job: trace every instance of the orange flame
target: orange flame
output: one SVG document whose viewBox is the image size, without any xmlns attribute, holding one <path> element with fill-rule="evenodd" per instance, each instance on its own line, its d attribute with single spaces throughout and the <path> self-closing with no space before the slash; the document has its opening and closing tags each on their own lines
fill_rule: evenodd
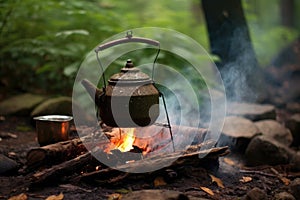
<svg viewBox="0 0 300 200">
<path fill-rule="evenodd" d="M 111 153 L 111 150 L 117 149 L 121 151 L 122 152 L 127 152 L 133 149 L 133 146 L 137 147 L 137 150 L 140 150 L 143 155 L 144 156 L 145 156 L 150 152 L 154 150 L 158 149 L 164 146 L 164 142 L 162 146 L 158 144 L 162 141 L 164 141 L 169 139 L 169 133 L 166 133 L 165 128 L 149 127 L 147 129 L 127 128 L 114 128 L 110 131 L 105 134 L 110 137 L 109 142 L 109 143 L 105 145 L 104 152 L 109 153 Z M 139 137 L 139 136 L 142 132 L 143 137 Z"/>
<path fill-rule="evenodd" d="M 126 152 L 131 150 L 132 148 L 133 150 L 133 145 L 136 138 L 134 135 L 135 129 L 136 128 L 120 128 L 119 131 L 119 136 L 114 136 L 116 137 L 111 138 L 111 145 L 104 151 L 109 152 L 114 149 L 118 149 L 122 152 Z"/>
<path fill-rule="evenodd" d="M 124 130 L 123 128 L 123 131 L 125 131 L 125 134 L 123 138 L 122 139 L 124 140 L 120 140 L 118 146 L 117 144 L 117 149 L 118 149 L 123 152 L 129 151 L 133 148 L 132 144 L 133 145 L 135 139 L 134 132 L 135 129 L 133 128 L 127 128 Z"/>
</svg>

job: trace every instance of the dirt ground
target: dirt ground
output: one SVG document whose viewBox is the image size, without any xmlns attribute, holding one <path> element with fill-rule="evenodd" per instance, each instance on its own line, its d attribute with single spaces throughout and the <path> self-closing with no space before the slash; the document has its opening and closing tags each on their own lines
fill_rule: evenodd
<svg viewBox="0 0 300 200">
<path fill-rule="evenodd" d="M 300 173 L 293 173 L 289 171 L 289 166 L 265 166 L 258 168 L 246 168 L 243 163 L 243 157 L 233 153 L 219 159 L 219 169 L 211 171 L 211 169 L 216 169 L 216 166 L 203 168 L 203 167 L 182 166 L 175 171 L 171 171 L 173 175 L 169 176 L 170 170 L 167 170 L 157 173 L 137 175 L 133 175 L 112 184 L 102 184 L 99 180 L 72 182 L 62 180 L 41 185 L 30 186 L 24 172 L 24 168 L 26 161 L 26 154 L 30 148 L 39 146 L 37 142 L 36 133 L 31 121 L 25 117 L 7 117 L 0 122 L 0 129 L 2 133 L 9 133 L 14 136 L 2 137 L 0 144 L 0 153 L 5 155 L 18 162 L 18 169 L 0 176 L 0 199 L 7 199 L 15 195 L 24 194 L 30 199 L 45 199 L 52 195 L 58 195 L 62 193 L 64 199 L 84 199 L 88 200 L 99 199 L 117 199 L 121 196 L 125 196 L 129 194 L 133 191 L 139 191 L 149 189 L 178 191 L 192 199 L 241 199 L 252 189 L 256 187 L 261 189 L 267 195 L 268 199 L 273 199 L 274 195 L 282 191 L 289 191 L 289 182 L 296 178 L 300 177 Z M 162 181 L 160 177 L 163 177 Z"/>
</svg>

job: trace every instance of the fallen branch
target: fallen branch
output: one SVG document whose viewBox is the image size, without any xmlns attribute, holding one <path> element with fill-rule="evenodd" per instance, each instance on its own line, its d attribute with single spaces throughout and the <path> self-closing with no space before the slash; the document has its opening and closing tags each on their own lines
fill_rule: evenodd
<svg viewBox="0 0 300 200">
<path fill-rule="evenodd" d="M 51 168 L 45 169 L 41 171 L 34 173 L 36 174 L 30 175 L 31 184 L 34 184 L 43 183 L 49 180 L 51 181 L 53 180 L 57 181 L 63 177 L 69 174 L 71 174 L 75 172 L 79 169 L 80 169 L 89 163 L 93 158 L 89 151 L 73 159 L 69 160 L 57 165 L 52 166 Z"/>
</svg>

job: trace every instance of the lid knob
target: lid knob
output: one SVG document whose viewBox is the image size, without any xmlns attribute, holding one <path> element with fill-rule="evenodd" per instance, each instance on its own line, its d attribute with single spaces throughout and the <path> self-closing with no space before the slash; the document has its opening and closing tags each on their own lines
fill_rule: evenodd
<svg viewBox="0 0 300 200">
<path fill-rule="evenodd" d="M 126 63 L 125 68 L 133 68 L 134 66 L 132 61 L 130 60 L 132 59 L 128 59 Z"/>
</svg>

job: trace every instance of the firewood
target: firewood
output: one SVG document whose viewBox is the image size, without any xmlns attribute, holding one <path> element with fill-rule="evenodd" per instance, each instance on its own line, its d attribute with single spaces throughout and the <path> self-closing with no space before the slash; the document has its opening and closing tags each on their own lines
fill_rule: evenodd
<svg viewBox="0 0 300 200">
<path fill-rule="evenodd" d="M 79 138 L 74 138 L 76 139 L 56 143 L 41 147 L 34 148 L 30 150 L 27 154 L 27 162 L 26 164 L 28 168 L 32 169 L 45 164 L 50 165 L 56 164 L 76 157 L 77 156 L 81 153 L 87 151 L 82 142 Z"/>
<path fill-rule="evenodd" d="M 74 158 L 82 153 L 87 151 L 84 145 L 88 145 L 88 142 L 91 138 L 91 136 L 85 136 L 80 139 L 78 138 L 41 147 L 34 148 L 30 150 L 27 154 L 27 169 L 30 170 L 45 165 L 49 166 L 63 162 L 70 159 Z M 149 146 L 148 148 L 153 151 L 158 150 L 161 146 L 165 146 L 166 144 L 170 143 L 169 129 L 165 127 L 161 126 L 151 126 L 146 129 L 137 130 L 148 137 L 142 138 L 139 139 L 140 144 L 144 144 Z M 175 135 L 174 139 L 176 143 L 180 143 L 183 137 L 190 137 L 191 135 L 195 136 L 194 140 L 198 143 L 201 143 L 207 133 L 207 129 L 201 129 L 189 127 L 184 127 L 174 126 L 172 131 L 176 134 L 178 132 L 177 136 Z M 104 133 L 97 131 L 92 134 L 97 134 L 99 143 L 95 145 L 98 145 L 102 144 L 98 137 L 105 135 L 106 139 L 105 142 L 108 142 L 107 138 L 114 137 L 119 137 L 119 128 L 103 128 Z M 92 149 L 94 147 L 89 145 L 88 149 Z M 158 134 L 154 135 L 150 135 L 157 132 Z M 92 131 L 88 127 L 87 130 Z M 185 135 L 181 135 L 182 132 Z"/>
<path fill-rule="evenodd" d="M 226 155 L 228 152 L 228 147 L 219 147 L 215 148 L 186 153 L 182 152 L 167 153 L 162 155 L 154 156 L 141 160 L 120 165 L 115 166 L 112 168 L 107 168 L 99 162 L 98 163 L 100 166 L 100 170 L 91 172 L 81 173 L 82 168 L 88 164 L 95 162 L 95 159 L 89 151 L 77 157 L 59 164 L 35 173 L 29 177 L 31 185 L 36 185 L 42 183 L 56 182 L 66 178 L 68 175 L 73 174 L 69 178 L 77 181 L 100 177 L 103 182 L 107 183 L 111 183 L 115 180 L 121 180 L 127 176 L 125 171 L 131 171 L 136 169 L 138 171 L 139 168 L 149 166 L 155 167 L 157 165 L 162 165 L 162 162 L 169 162 L 174 160 L 169 167 L 173 167 L 187 165 L 197 165 L 201 162 L 202 158 L 211 157 L 216 157 Z M 92 154 L 105 154 L 99 148 Z M 105 180 L 102 178 L 105 177 Z"/>
<path fill-rule="evenodd" d="M 116 176 L 116 174 L 111 172 L 116 172 L 120 170 L 121 175 L 117 173 L 117 178 L 122 177 L 122 173 L 125 177 L 124 173 L 132 171 L 139 172 L 140 169 L 143 169 L 144 172 L 148 167 L 150 173 L 154 167 L 159 170 L 161 166 L 167 166 L 170 168 L 175 168 L 179 166 L 189 165 L 192 166 L 192 165 L 197 166 L 206 160 L 210 158 L 217 159 L 219 157 L 227 155 L 229 151 L 228 147 L 217 147 L 204 150 L 199 150 L 204 144 L 195 145 L 186 152 L 186 153 L 181 151 L 177 152 L 167 153 L 160 155 L 154 156 L 133 162 L 126 163 L 121 165 L 113 166 L 113 168 L 107 168 L 96 171 L 81 174 L 76 177 L 76 180 L 90 180 L 96 178 L 101 178 L 102 182 L 109 183 L 110 178 L 109 176 Z M 196 149 L 192 153 L 190 149 Z M 105 177 L 105 180 L 102 178 Z"/>
<path fill-rule="evenodd" d="M 90 133 L 80 138 L 75 138 L 67 141 L 59 142 L 52 144 L 40 147 L 34 148 L 28 151 L 27 156 L 27 163 L 26 161 L 27 170 L 31 170 L 44 165 L 49 166 L 60 163 L 75 158 L 83 153 L 87 152 L 87 149 L 92 149 L 96 145 L 100 144 L 95 144 L 93 140 L 99 140 L 100 137 L 105 137 L 101 131 L 95 130 L 94 131 L 89 128 L 84 128 Z M 109 140 L 104 141 L 107 143 Z"/>
<path fill-rule="evenodd" d="M 207 130 L 188 127 L 173 126 L 173 130 L 175 134 L 174 140 L 177 144 L 183 137 L 187 137 L 198 144 L 188 148 L 184 148 L 173 152 L 171 147 L 171 143 L 169 135 L 168 128 L 156 126 L 146 130 L 149 137 L 145 137 L 145 141 L 153 143 L 151 147 L 152 150 L 158 149 L 157 154 L 146 154 L 145 158 L 142 153 L 132 154 L 138 156 L 132 157 L 130 152 L 122 152 L 116 149 L 107 154 L 104 147 L 107 142 L 107 136 L 114 137 L 119 137 L 119 132 L 114 129 L 106 129 L 95 137 L 95 132 L 92 137 L 88 136 L 78 139 L 78 138 L 71 140 L 33 149 L 28 152 L 27 161 L 28 166 L 35 166 L 48 163 L 46 166 L 50 167 L 30 175 L 28 174 L 32 184 L 36 184 L 50 182 L 49 180 L 56 182 L 63 179 L 73 180 L 78 181 L 82 179 L 86 180 L 90 178 L 100 177 L 101 181 L 105 177 L 104 183 L 109 183 L 126 178 L 126 173 L 135 170 L 137 172 L 142 168 L 152 167 L 160 169 L 162 165 L 171 165 L 171 167 L 181 166 L 183 164 L 195 164 L 199 163 L 198 158 L 206 157 L 206 155 L 218 157 L 226 154 L 228 147 L 212 148 L 213 143 L 210 141 L 203 142 L 204 138 L 207 134 Z M 112 164 L 109 168 L 95 159 L 92 155 L 98 155 L 102 159 L 106 159 Z M 163 144 L 162 150 L 167 148 L 172 150 L 165 152 L 155 146 Z M 82 169 L 88 164 L 94 171 Z M 84 145 L 90 145 L 87 149 L 91 150 L 88 153 Z M 128 158 L 131 162 L 122 162 Z M 96 166 L 99 166 L 99 170 L 96 172 Z M 151 136 L 151 133 L 157 134 Z M 136 147 L 138 151 L 140 149 Z"/>
<path fill-rule="evenodd" d="M 31 184 L 35 185 L 40 183 L 44 183 L 47 181 L 58 181 L 64 177 L 65 176 L 71 174 L 69 173 L 74 173 L 79 169 L 80 169 L 92 160 L 93 158 L 89 151 L 77 157 L 57 165 L 55 165 L 50 168 L 45 169 L 37 172 L 32 175 L 28 175 L 30 176 Z"/>
</svg>

